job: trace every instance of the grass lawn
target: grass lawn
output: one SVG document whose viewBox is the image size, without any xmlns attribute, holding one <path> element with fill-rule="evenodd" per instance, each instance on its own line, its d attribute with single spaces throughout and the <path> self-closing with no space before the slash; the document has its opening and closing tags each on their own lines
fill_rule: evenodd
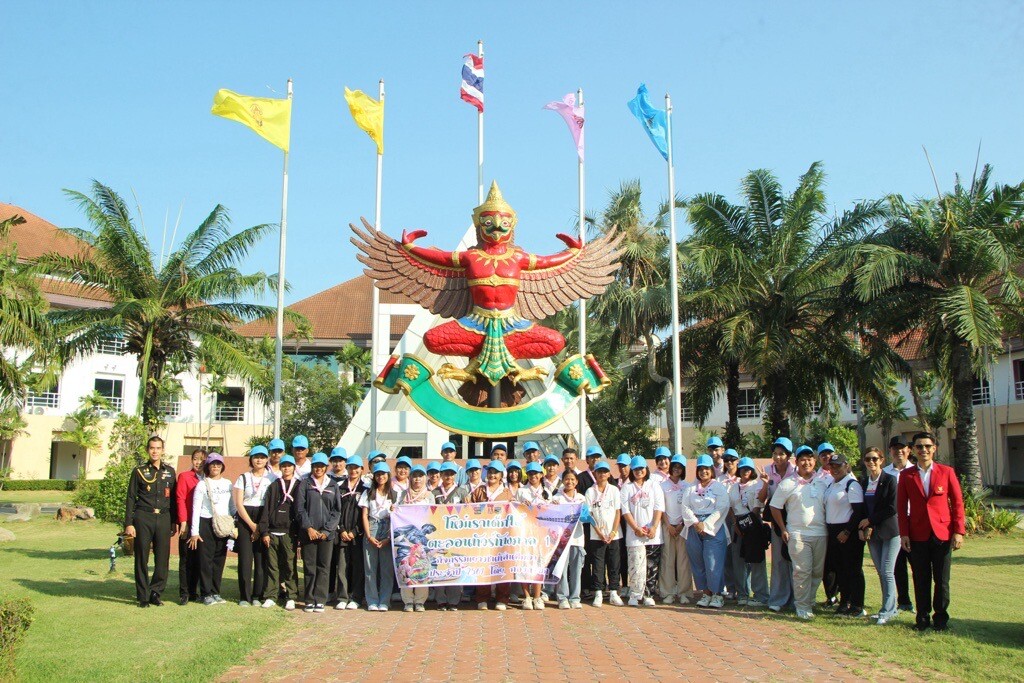
<svg viewBox="0 0 1024 683">
<path fill-rule="evenodd" d="M 72 491 L 10 491 L 6 490 L 0 490 L 0 504 L 7 503 L 57 503 L 70 502 L 74 494 Z"/>
<path fill-rule="evenodd" d="M 1024 594 L 1024 534 L 1019 531 L 1007 536 L 969 537 L 962 550 L 955 552 L 951 572 L 950 630 L 944 633 L 930 631 L 919 633 L 913 630 L 914 616 L 903 612 L 897 620 L 879 628 L 869 619 L 855 620 L 819 614 L 812 623 L 799 622 L 794 616 L 786 617 L 818 644 L 835 643 L 861 664 L 857 672 L 867 678 L 891 677 L 885 666 L 886 660 L 926 678 L 968 680 L 1024 681 L 1024 614 L 1020 597 Z M 882 601 L 879 582 L 869 556 L 865 553 L 866 602 L 869 613 L 876 611 Z M 824 600 L 823 590 L 818 599 Z"/>
<path fill-rule="evenodd" d="M 163 607 L 142 610 L 135 606 L 132 558 L 118 557 L 116 573 L 109 573 L 108 550 L 118 531 L 117 526 L 93 521 L 63 524 L 47 518 L 6 525 L 18 536 L 16 542 L 0 544 L 0 594 L 30 597 L 37 611 L 16 663 L 21 681 L 209 681 L 283 629 L 291 617 L 280 609 L 237 608 L 237 582 L 233 558 L 225 570 L 223 594 L 230 604 L 210 608 L 197 604 L 177 606 L 177 557 L 171 557 L 171 573 Z"/>
</svg>

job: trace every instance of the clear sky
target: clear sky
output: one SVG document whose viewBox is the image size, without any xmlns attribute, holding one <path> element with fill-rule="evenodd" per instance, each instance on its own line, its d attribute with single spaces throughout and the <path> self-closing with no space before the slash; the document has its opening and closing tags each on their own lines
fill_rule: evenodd
<svg viewBox="0 0 1024 683">
<path fill-rule="evenodd" d="M 656 102 L 673 95 L 678 194 L 713 191 L 735 197 L 739 180 L 750 168 L 772 168 L 788 190 L 813 161 L 822 160 L 829 175 L 829 197 L 838 212 L 857 200 L 896 191 L 908 195 L 935 194 L 921 146 L 927 146 L 944 189 L 957 171 L 970 175 L 980 141 L 982 160 L 994 164 L 998 181 L 1016 182 L 1024 178 L 1024 95 L 1024 4 L 1013 2 L 656 2 L 216 2 L 3 2 L 0 7 L 4 35 L 0 74 L 5 101 L 0 110 L 0 201 L 16 204 L 61 226 L 85 226 L 61 188 L 86 190 L 94 178 L 140 200 L 149 237 L 156 250 L 182 208 L 178 240 L 220 202 L 230 209 L 236 227 L 280 220 L 282 153 L 241 125 L 209 114 L 213 94 L 219 87 L 259 96 L 284 95 L 287 77 L 295 80 L 290 170 L 288 274 L 292 302 L 351 277 L 359 271 L 346 224 L 374 215 L 374 145 L 353 123 L 341 95 L 344 85 L 374 94 L 380 77 L 387 89 L 382 227 L 393 236 L 412 226 L 430 231 L 424 242 L 452 248 L 466 230 L 476 198 L 476 111 L 458 98 L 462 56 L 484 39 L 486 112 L 485 179 L 497 179 L 520 218 L 517 239 L 526 249 L 547 254 L 562 248 L 552 235 L 575 224 L 577 161 L 563 120 L 541 106 L 583 87 L 587 106 L 587 208 L 598 212 L 623 179 L 641 178 L 650 210 L 667 195 L 665 164 L 624 104 L 645 81 Z M 245 266 L 277 272 L 277 240 L 268 238 Z"/>
</svg>

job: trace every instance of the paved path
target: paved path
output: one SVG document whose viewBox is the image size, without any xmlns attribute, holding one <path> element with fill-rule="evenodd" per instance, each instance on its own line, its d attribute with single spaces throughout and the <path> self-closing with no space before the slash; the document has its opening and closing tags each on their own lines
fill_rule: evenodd
<svg viewBox="0 0 1024 683">
<path fill-rule="evenodd" d="M 578 610 L 523 611 L 514 607 L 505 612 L 463 609 L 458 612 L 403 613 L 397 602 L 388 613 L 328 610 L 322 614 L 296 613 L 292 635 L 282 642 L 281 655 L 272 654 L 228 670 L 223 681 L 358 681 L 363 682 L 528 681 L 538 683 L 561 681 L 759 681 L 864 680 L 864 667 L 839 655 L 823 654 L 820 640 L 799 632 L 784 620 L 737 609 L 707 611 L 689 607 L 665 606 L 638 608 L 604 606 L 599 609 L 586 605 Z"/>
</svg>

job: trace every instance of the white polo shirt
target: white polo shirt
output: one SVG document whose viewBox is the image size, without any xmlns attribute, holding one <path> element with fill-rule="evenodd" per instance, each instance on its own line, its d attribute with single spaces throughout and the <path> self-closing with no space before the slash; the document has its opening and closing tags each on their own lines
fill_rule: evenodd
<svg viewBox="0 0 1024 683">
<path fill-rule="evenodd" d="M 665 504 L 664 493 L 660 485 L 648 478 L 640 487 L 634 482 L 627 482 L 620 491 L 621 501 L 621 510 L 623 514 L 630 513 L 636 526 L 643 527 L 652 525 L 655 511 L 665 512 Z M 626 547 L 637 547 L 643 545 L 660 545 L 662 541 L 662 526 L 660 523 L 653 538 L 638 538 L 632 528 L 627 525 L 626 534 Z"/>
<path fill-rule="evenodd" d="M 690 485 L 689 483 L 681 479 L 676 483 L 669 478 L 660 483 L 664 494 L 665 502 L 665 517 L 668 524 L 677 525 L 683 521 L 683 498 Z"/>
<path fill-rule="evenodd" d="M 740 483 L 734 486 L 730 490 L 730 501 L 733 511 L 736 516 L 744 516 L 762 507 L 762 504 L 758 498 L 760 491 L 765 483 L 759 479 L 754 479 L 746 483 Z"/>
<path fill-rule="evenodd" d="M 844 478 L 829 485 L 826 495 L 825 515 L 827 524 L 840 524 L 849 522 L 853 512 L 853 504 L 864 503 L 864 491 L 851 472 Z"/>
<path fill-rule="evenodd" d="M 787 511 L 786 527 L 790 534 L 818 537 L 827 536 L 825 517 L 825 496 L 827 489 L 826 482 L 813 475 L 809 481 L 796 476 L 785 479 L 779 484 L 769 503 L 774 508 Z"/>
<path fill-rule="evenodd" d="M 598 526 L 612 541 L 621 537 L 620 526 L 614 524 L 616 512 L 621 509 L 620 490 L 608 481 L 603 492 L 599 491 L 597 484 L 588 488 L 584 497 L 590 508 L 591 517 L 594 521 L 589 532 L 589 540 L 600 540 L 600 536 L 592 530 L 594 526 Z"/>
</svg>

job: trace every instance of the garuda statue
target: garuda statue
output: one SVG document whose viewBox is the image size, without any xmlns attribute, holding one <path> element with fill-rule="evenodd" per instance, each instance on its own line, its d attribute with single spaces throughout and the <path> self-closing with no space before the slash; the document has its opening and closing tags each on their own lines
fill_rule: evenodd
<svg viewBox="0 0 1024 683">
<path fill-rule="evenodd" d="M 352 224 L 356 236 L 352 240 L 362 253 L 357 256 L 380 289 L 405 295 L 437 315 L 454 319 L 429 330 L 424 337 L 425 347 L 434 354 L 470 357 L 471 362 L 463 369 L 446 362 L 437 372 L 438 376 L 464 382 L 475 382 L 479 376 L 496 386 L 506 376 L 514 383 L 540 378 L 548 373 L 541 367 L 522 368 L 516 360 L 552 357 L 564 348 L 565 340 L 559 332 L 533 322 L 555 314 L 580 299 L 587 299 L 604 291 L 618 269 L 616 248 L 620 238 L 610 233 L 583 245 L 580 240 L 565 234 L 556 235 L 569 248 L 547 257 L 529 253 L 514 244 L 516 213 L 504 200 L 496 182 L 491 187 L 486 200 L 472 212 L 478 243 L 465 251 L 449 251 L 415 244 L 428 233 L 424 230 L 403 231 L 401 242 L 373 229 L 364 219 L 365 232 Z"/>
</svg>

